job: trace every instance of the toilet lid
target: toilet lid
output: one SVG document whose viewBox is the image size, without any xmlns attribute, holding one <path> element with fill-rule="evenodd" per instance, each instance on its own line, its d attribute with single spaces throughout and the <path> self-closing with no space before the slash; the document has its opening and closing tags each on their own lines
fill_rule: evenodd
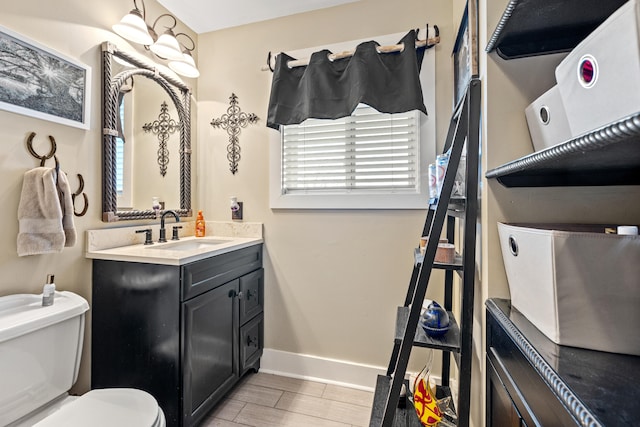
<svg viewBox="0 0 640 427">
<path fill-rule="evenodd" d="M 115 389 L 99 389 L 88 392 L 38 423 L 33 427 L 111 427 L 115 426 L 122 427 L 155 427 L 160 425 L 160 411 L 156 400 L 149 394 L 143 391 L 135 389 L 113 388 Z"/>
</svg>

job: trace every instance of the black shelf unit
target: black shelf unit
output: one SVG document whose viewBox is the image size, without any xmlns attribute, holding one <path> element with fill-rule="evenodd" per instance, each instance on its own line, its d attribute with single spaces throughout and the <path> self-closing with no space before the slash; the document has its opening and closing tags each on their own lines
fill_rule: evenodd
<svg viewBox="0 0 640 427">
<path fill-rule="evenodd" d="M 639 415 L 638 406 L 627 401 L 638 386 L 638 357 L 557 345 L 547 338 L 506 300 L 493 298 L 486 301 L 487 324 L 486 361 L 486 425 L 559 425 L 602 426 L 631 425 Z M 506 187 L 534 187 L 640 185 L 640 112 L 631 115 L 549 148 L 509 162 L 488 171 L 485 176 L 496 180 Z M 628 0 L 595 1 L 591 0 L 510 0 L 486 48 L 506 60 L 570 51 Z"/>
<path fill-rule="evenodd" d="M 495 178 L 503 185 L 507 187 L 579 186 L 634 185 L 640 185 L 640 112 L 633 115 L 568 141 L 510 162 L 490 170 L 486 174 L 486 178 Z"/>
<path fill-rule="evenodd" d="M 640 185 L 640 112 L 632 115 L 562 143 L 517 159 L 488 171 L 485 176 L 490 179 L 495 178 L 506 187 L 524 187 Z M 511 0 L 508 4 L 485 50 L 489 52 L 496 51 L 504 60 L 570 51 L 628 0 Z"/>
<path fill-rule="evenodd" d="M 567 52 L 575 47 L 610 15 L 628 0 L 510 0 L 486 48 L 487 53 L 495 50 L 500 57 L 507 60 L 544 54 Z"/>
<path fill-rule="evenodd" d="M 471 392 L 472 338 L 475 274 L 476 226 L 478 211 L 478 192 L 480 109 L 480 95 L 481 83 L 478 78 L 472 78 L 461 102 L 453 115 L 443 151 L 451 153 L 439 198 L 431 201 L 421 236 L 435 236 L 427 241 L 424 256 L 415 248 L 414 265 L 404 305 L 397 309 L 396 330 L 391 357 L 386 375 L 378 375 L 369 427 L 421 426 L 410 398 L 401 397 L 402 384 L 406 385 L 405 374 L 412 347 L 426 347 L 442 351 L 441 385 L 437 389 L 436 397 L 452 396 L 449 387 L 452 355 L 459 369 L 458 400 L 452 407 L 457 409 L 457 426 L 467 427 L 469 423 Z M 425 297 L 432 269 L 444 269 L 444 301 L 442 305 L 447 310 L 453 326 L 444 336 L 437 338 L 429 337 L 419 325 L 422 303 Z M 463 230 L 462 252 L 456 255 L 453 263 L 435 263 L 435 256 L 440 237 L 446 221 L 446 236 L 449 242 L 455 243 L 456 218 L 460 220 Z M 465 142 L 467 147 L 466 178 L 466 193 L 464 198 L 452 198 L 454 181 Z M 453 299 L 454 271 L 461 277 L 461 306 L 457 314 L 452 311 Z"/>
</svg>

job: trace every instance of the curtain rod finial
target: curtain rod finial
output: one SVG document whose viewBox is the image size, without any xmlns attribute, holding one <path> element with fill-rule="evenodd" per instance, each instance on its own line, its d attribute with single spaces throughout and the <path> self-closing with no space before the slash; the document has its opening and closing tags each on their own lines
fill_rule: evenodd
<svg viewBox="0 0 640 427">
<path fill-rule="evenodd" d="M 267 61 L 267 65 L 270 71 L 273 72 L 274 72 L 274 69 L 271 64 L 272 60 L 272 52 L 270 51 L 268 52 Z M 275 59 L 275 56 L 274 57 Z"/>
</svg>

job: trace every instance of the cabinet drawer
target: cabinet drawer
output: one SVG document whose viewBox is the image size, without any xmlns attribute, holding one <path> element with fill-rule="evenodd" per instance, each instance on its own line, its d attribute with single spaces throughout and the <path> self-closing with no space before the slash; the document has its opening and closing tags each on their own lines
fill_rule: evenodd
<svg viewBox="0 0 640 427">
<path fill-rule="evenodd" d="M 240 280 L 240 290 L 241 294 L 240 303 L 240 323 L 241 325 L 263 311 L 264 273 L 263 268 L 241 277 Z"/>
<path fill-rule="evenodd" d="M 263 314 L 261 313 L 242 327 L 240 331 L 240 344 L 241 348 L 240 352 L 241 362 L 241 373 L 244 374 L 245 370 L 250 367 L 259 359 L 262 354 L 263 344 Z"/>
<path fill-rule="evenodd" d="M 182 285 L 181 294 L 183 301 L 187 300 L 257 269 L 262 266 L 262 244 L 261 244 L 219 255 L 189 264 L 183 266 L 181 272 Z"/>
</svg>

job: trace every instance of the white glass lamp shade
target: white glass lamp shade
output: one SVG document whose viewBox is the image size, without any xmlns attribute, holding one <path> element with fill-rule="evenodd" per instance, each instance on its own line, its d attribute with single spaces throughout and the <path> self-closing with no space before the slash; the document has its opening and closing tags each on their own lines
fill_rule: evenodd
<svg viewBox="0 0 640 427">
<path fill-rule="evenodd" d="M 172 61 L 168 63 L 169 68 L 178 74 L 190 78 L 195 78 L 199 77 L 200 73 L 195 64 L 193 57 L 187 52 L 183 52 L 183 59 L 179 61 Z"/>
<path fill-rule="evenodd" d="M 113 60 L 117 63 L 126 67 L 132 68 L 136 66 L 132 64 L 126 60 L 116 55 L 113 55 Z"/>
<path fill-rule="evenodd" d="M 125 15 L 119 23 L 112 26 L 114 32 L 127 40 L 140 44 L 147 45 L 147 46 L 152 44 L 153 40 L 147 29 L 147 25 L 138 9 L 134 9 L 129 14 Z"/>
<path fill-rule="evenodd" d="M 157 41 L 150 46 L 150 50 L 155 54 L 164 59 L 172 61 L 183 61 L 183 55 L 178 42 L 173 33 L 170 29 L 159 37 Z"/>
</svg>

